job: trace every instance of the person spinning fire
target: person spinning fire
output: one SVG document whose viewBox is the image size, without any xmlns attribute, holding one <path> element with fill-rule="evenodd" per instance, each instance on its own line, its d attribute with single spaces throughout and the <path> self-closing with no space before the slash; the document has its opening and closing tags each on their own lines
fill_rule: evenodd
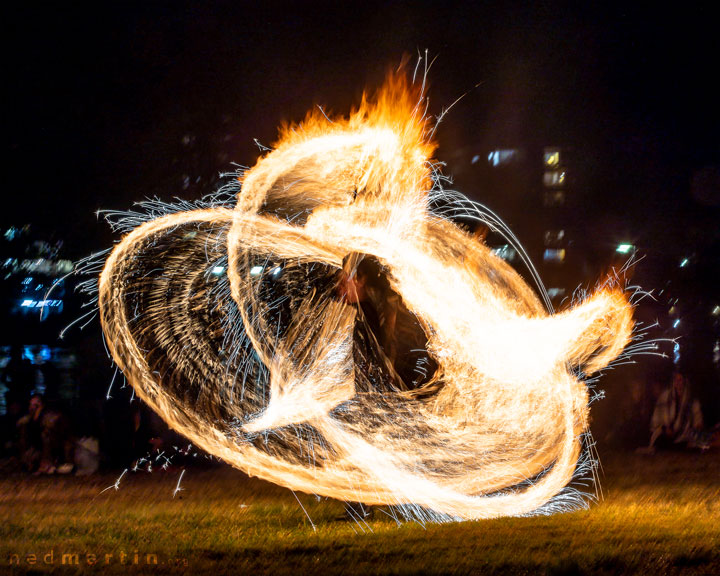
<svg viewBox="0 0 720 576">
<path fill-rule="evenodd" d="M 424 396 L 433 393 L 438 387 L 438 365 L 427 350 L 428 339 L 417 317 L 407 309 L 398 293 L 393 290 L 388 279 L 387 271 L 376 257 L 358 253 L 351 253 L 343 259 L 343 268 L 338 286 L 338 292 L 341 299 L 357 308 L 357 315 L 354 333 L 354 362 L 376 390 L 387 391 L 389 379 L 390 390 L 403 392 L 413 396 Z"/>
</svg>

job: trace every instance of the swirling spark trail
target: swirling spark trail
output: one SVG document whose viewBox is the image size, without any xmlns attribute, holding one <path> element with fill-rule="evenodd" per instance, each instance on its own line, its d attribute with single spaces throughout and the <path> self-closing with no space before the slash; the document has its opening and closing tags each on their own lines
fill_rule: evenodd
<svg viewBox="0 0 720 576">
<path fill-rule="evenodd" d="M 368 98 L 347 118 L 330 119 L 316 110 L 301 125 L 284 128 L 277 146 L 219 194 L 201 203 L 170 206 L 147 202 L 152 217 L 125 214 L 119 226 L 137 224 L 110 253 L 98 283 L 102 326 L 111 354 L 137 393 L 175 429 L 209 452 L 244 471 L 295 490 L 363 503 L 396 505 L 404 515 L 424 520 L 476 519 L 550 511 L 578 504 L 581 496 L 566 488 L 582 459 L 582 439 L 587 430 L 588 392 L 582 379 L 608 365 L 631 339 L 631 309 L 621 289 L 607 285 L 570 311 L 550 316 L 531 288 L 507 264 L 451 221 L 448 215 L 462 211 L 499 228 L 494 216 L 456 193 L 446 193 L 432 158 L 431 125 L 420 110 L 425 98 L 395 76 L 372 102 Z M 399 356 L 362 324 L 372 324 L 351 293 L 360 285 L 360 261 L 375 261 L 393 300 L 399 328 L 403 318 L 424 336 L 414 380 L 401 374 Z M 338 278 L 351 290 L 339 296 Z"/>
</svg>

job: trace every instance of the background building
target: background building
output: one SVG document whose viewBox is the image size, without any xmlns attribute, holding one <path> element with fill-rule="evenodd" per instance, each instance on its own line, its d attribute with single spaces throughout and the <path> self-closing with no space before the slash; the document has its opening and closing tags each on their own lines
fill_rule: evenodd
<svg viewBox="0 0 720 576">
<path fill-rule="evenodd" d="M 67 277 L 73 271 L 73 262 L 64 255 L 62 240 L 44 238 L 35 233 L 31 225 L 11 226 L 3 230 L 0 240 L 0 316 L 2 323 L 0 344 L 0 416 L 7 412 L 5 398 L 7 389 L 13 376 L 13 362 L 23 364 L 28 395 L 34 392 L 42 393 L 54 400 L 73 404 L 80 394 L 74 374 L 77 364 L 77 354 L 72 342 L 62 342 L 57 338 L 61 330 L 81 314 L 77 299 L 73 293 L 73 279 Z"/>
</svg>

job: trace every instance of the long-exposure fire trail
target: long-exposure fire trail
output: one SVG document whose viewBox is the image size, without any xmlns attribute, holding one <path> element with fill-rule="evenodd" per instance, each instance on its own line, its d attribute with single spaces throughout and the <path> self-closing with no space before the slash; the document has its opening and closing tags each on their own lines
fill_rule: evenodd
<svg viewBox="0 0 720 576">
<path fill-rule="evenodd" d="M 367 98 L 345 119 L 313 112 L 300 124 L 283 129 L 278 143 L 252 167 L 216 194 L 194 204 L 145 202 L 146 215 L 138 212 L 116 216 L 115 223 L 126 235 L 109 255 L 98 283 L 102 327 L 111 354 L 138 395 L 172 427 L 205 450 L 248 473 L 299 491 L 351 501 L 396 506 L 407 519 L 445 521 L 552 512 L 580 504 L 583 495 L 567 486 L 576 474 L 590 467 L 582 443 L 588 428 L 588 391 L 584 380 L 616 359 L 630 340 L 633 327 L 631 308 L 622 289 L 609 283 L 574 308 L 553 316 L 516 271 L 452 221 L 462 213 L 503 232 L 502 222 L 486 209 L 443 187 L 430 136 L 434 127 L 424 114 L 424 95 L 395 75 L 373 99 Z"/>
</svg>

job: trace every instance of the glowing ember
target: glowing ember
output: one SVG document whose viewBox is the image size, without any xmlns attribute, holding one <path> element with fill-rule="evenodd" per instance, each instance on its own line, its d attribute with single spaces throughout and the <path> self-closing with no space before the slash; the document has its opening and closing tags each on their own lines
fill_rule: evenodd
<svg viewBox="0 0 720 576">
<path fill-rule="evenodd" d="M 588 392 L 581 378 L 604 367 L 621 353 L 632 332 L 631 310 L 621 290 L 606 287 L 569 312 L 551 316 L 516 272 L 448 218 L 462 212 L 499 227 L 498 221 L 463 197 L 443 190 L 430 158 L 434 148 L 422 110 L 423 98 L 400 79 L 392 79 L 372 103 L 366 100 L 349 118 L 331 121 L 319 113 L 283 131 L 278 145 L 230 188 L 237 195 L 234 207 L 221 194 L 194 206 L 163 207 L 164 214 L 141 224 L 124 237 L 107 259 L 99 284 L 103 327 L 112 355 L 139 395 L 176 430 L 209 452 L 248 473 L 300 491 L 371 504 L 397 505 L 409 517 L 438 520 L 485 518 L 553 510 L 580 502 L 579 494 L 564 489 L 576 472 L 587 427 Z M 367 307 L 368 274 L 383 287 L 375 324 Z M 416 349 L 401 348 L 410 336 L 420 343 Z M 373 273 L 361 272 L 362 262 L 373 264 Z"/>
</svg>

